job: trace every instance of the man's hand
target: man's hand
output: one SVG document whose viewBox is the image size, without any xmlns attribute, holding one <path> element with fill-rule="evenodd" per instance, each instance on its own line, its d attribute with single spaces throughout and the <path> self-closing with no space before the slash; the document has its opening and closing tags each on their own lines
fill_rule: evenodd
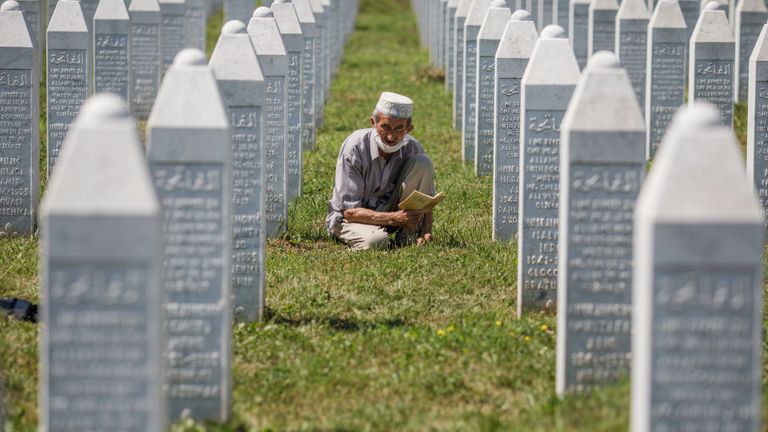
<svg viewBox="0 0 768 432">
<path fill-rule="evenodd" d="M 431 233 L 425 233 L 424 235 L 418 238 L 416 242 L 417 246 L 421 246 L 433 240 L 433 237 Z"/>
<path fill-rule="evenodd" d="M 413 230 L 417 229 L 422 220 L 424 212 L 423 210 L 399 210 L 391 213 L 391 223 L 393 226 L 407 228 L 405 229 Z"/>
</svg>

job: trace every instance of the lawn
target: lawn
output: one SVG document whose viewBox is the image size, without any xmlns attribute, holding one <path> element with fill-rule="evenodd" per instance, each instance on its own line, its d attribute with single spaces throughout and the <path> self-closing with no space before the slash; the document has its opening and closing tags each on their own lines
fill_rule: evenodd
<svg viewBox="0 0 768 432">
<path fill-rule="evenodd" d="M 363 0 L 355 29 L 346 46 L 344 61 L 334 81 L 316 149 L 304 157 L 304 195 L 290 205 L 288 234 L 269 243 L 267 249 L 266 322 L 234 327 L 234 382 L 233 415 L 230 423 L 197 425 L 187 421 L 175 426 L 176 430 L 433 430 L 610 431 L 627 429 L 629 418 L 629 386 L 627 380 L 587 394 L 571 395 L 559 400 L 555 395 L 555 317 L 551 314 L 531 314 L 516 320 L 516 253 L 514 245 L 491 242 L 491 178 L 476 178 L 470 166 L 461 163 L 460 135 L 451 128 L 451 97 L 445 93 L 442 72 L 430 67 L 426 51 L 419 46 L 415 19 L 408 0 Z M 411 96 L 415 101 L 413 135 L 421 141 L 435 163 L 437 188 L 448 196 L 436 209 L 434 231 L 436 241 L 426 247 L 352 253 L 326 236 L 323 226 L 339 147 L 349 132 L 369 125 L 369 115 L 381 91 L 393 91 Z M 0 383 L 4 388 L 8 430 L 34 430 L 37 422 L 37 325 L 0 318 Z M 0 296 L 37 300 L 37 238 L 0 241 Z M 746 111 L 740 106 L 736 123 L 743 137 Z M 222 18 L 211 19 L 214 36 Z"/>
</svg>

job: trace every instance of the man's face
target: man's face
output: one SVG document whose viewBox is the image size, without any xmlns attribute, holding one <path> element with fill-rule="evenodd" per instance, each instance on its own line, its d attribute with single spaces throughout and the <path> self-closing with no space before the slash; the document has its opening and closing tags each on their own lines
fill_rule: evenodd
<svg viewBox="0 0 768 432">
<path fill-rule="evenodd" d="M 378 114 L 378 122 L 375 117 L 371 117 L 371 123 L 374 128 L 383 142 L 387 145 L 393 146 L 403 140 L 406 134 L 410 133 L 413 129 L 413 126 L 408 119 L 394 117 Z"/>
</svg>

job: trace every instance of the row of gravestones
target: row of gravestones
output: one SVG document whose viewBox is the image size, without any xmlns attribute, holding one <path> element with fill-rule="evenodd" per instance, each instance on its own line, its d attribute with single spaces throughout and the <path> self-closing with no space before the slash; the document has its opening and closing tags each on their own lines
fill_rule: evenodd
<svg viewBox="0 0 768 432">
<path fill-rule="evenodd" d="M 275 186 L 274 160 L 286 154 L 284 137 L 289 133 L 290 63 L 285 35 L 281 31 L 280 16 L 292 3 L 278 3 L 255 10 L 247 26 L 236 19 L 225 24 L 208 65 L 202 50 L 182 49 L 164 76 L 147 121 L 147 151 L 145 156 L 128 103 L 114 93 L 98 93 L 83 103 L 65 137 L 59 161 L 41 207 L 41 286 L 42 320 L 40 386 L 40 421 L 42 430 L 164 430 L 168 422 L 185 415 L 197 419 L 226 420 L 231 408 L 231 322 L 261 319 L 264 300 L 264 242 L 269 223 L 270 188 Z M 0 8 L 0 110 L 3 149 L 33 151 L 35 77 L 32 45 L 19 4 L 8 0 Z M 349 1 L 339 32 L 342 41 L 351 31 L 357 5 Z M 22 165 L 21 156 L 3 156 L 0 161 Z M 341 62 L 327 54 L 333 70 Z M 18 126 L 22 134 L 7 135 Z M 57 12 L 69 2 L 61 0 Z"/>
<path fill-rule="evenodd" d="M 73 0 L 57 2 L 47 29 L 47 168 L 50 176 L 69 127 L 87 96 L 93 92 L 110 91 L 128 100 L 133 113 L 141 121 L 146 121 L 164 73 L 176 54 L 185 47 L 204 49 L 204 33 L 189 31 L 185 2 L 170 5 L 156 0 L 133 0 L 127 8 L 122 0 L 100 0 L 90 22 L 81 3 Z M 285 96 L 288 130 L 286 136 L 278 136 L 267 156 L 267 167 L 275 173 L 270 179 L 275 185 L 269 199 L 268 232 L 276 234 L 285 227 L 288 200 L 301 194 L 302 172 L 302 150 L 314 148 L 316 129 L 322 124 L 324 103 L 329 95 L 331 78 L 340 63 L 343 40 L 349 32 L 356 9 L 356 2 L 345 3 L 340 0 L 283 0 L 273 7 L 281 38 L 281 44 L 262 44 L 262 55 L 287 57 L 266 67 L 270 89 Z M 7 142 L 0 150 L 3 161 L 0 182 L 5 187 L 0 192 L 0 227 L 4 235 L 31 234 L 35 229 L 39 182 L 38 151 L 37 104 L 27 102 L 38 100 L 37 78 L 41 70 L 39 60 L 40 38 L 6 28 L 0 36 L 0 42 L 9 52 L 0 59 L 0 102 L 7 110 L 6 127 L 0 129 L 0 139 Z M 283 117 L 284 112 L 269 112 L 265 115 Z M 27 11 L 22 11 L 31 29 Z M 277 123 L 269 118 L 267 128 Z M 268 103 L 283 99 L 267 98 Z"/>
<path fill-rule="evenodd" d="M 495 156 L 504 155 L 505 165 L 496 165 L 495 179 L 507 178 L 506 196 L 494 194 L 494 213 L 502 203 L 518 243 L 518 316 L 526 310 L 557 309 L 557 391 L 582 390 L 615 380 L 632 368 L 632 430 L 760 430 L 761 396 L 763 211 L 754 191 L 765 201 L 768 166 L 768 71 L 768 25 L 763 25 L 749 63 L 748 170 L 744 167 L 731 126 L 733 96 L 734 40 L 725 14 L 716 3 L 706 4 L 691 37 L 689 108 L 672 116 L 684 104 L 686 29 L 678 1 L 659 0 L 651 22 L 648 52 L 667 60 L 647 63 L 648 87 L 673 100 L 662 131 L 659 152 L 646 181 L 647 131 L 655 127 L 638 101 L 637 87 L 617 55 L 607 51 L 594 52 L 583 72 L 562 26 L 546 26 L 538 36 L 530 13 L 521 10 L 511 14 L 501 1 L 490 4 L 484 24 L 506 25 L 498 49 L 483 39 L 484 27 L 466 51 L 476 55 L 479 95 L 488 87 L 496 105 L 484 109 L 477 98 L 479 125 L 484 118 L 496 120 Z M 654 88 L 659 75 L 665 80 L 660 88 Z M 481 55 L 494 56 L 483 63 Z"/>
</svg>

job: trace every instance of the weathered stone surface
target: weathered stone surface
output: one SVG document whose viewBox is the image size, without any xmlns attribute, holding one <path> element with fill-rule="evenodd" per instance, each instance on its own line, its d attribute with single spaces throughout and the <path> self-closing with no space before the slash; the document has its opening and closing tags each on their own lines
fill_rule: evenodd
<svg viewBox="0 0 768 432">
<path fill-rule="evenodd" d="M 716 105 L 720 109 L 724 124 L 732 125 L 733 117 L 735 40 L 726 16 L 722 10 L 718 10 L 718 5 L 714 1 L 707 4 L 706 9 L 702 11 L 690 41 L 690 48 L 688 88 L 688 102 L 707 101 Z"/>
<path fill-rule="evenodd" d="M 38 71 L 38 80 L 42 81 L 42 56 L 45 51 L 45 29 L 47 25 L 47 17 L 45 13 L 45 0 L 16 0 L 19 4 L 23 13 L 24 19 L 27 25 L 29 34 L 35 49 L 33 54 L 35 59 L 35 70 Z"/>
<path fill-rule="evenodd" d="M 446 32 L 445 35 L 446 40 L 445 63 L 445 88 L 446 92 L 451 92 L 453 88 L 455 62 L 454 57 L 456 48 L 455 45 L 456 40 L 455 36 L 455 18 L 459 0 L 449 0 L 446 8 L 445 25 Z"/>
<path fill-rule="evenodd" d="M 260 62 L 265 81 L 264 128 L 265 204 L 266 234 L 268 238 L 279 235 L 286 230 L 287 217 L 286 180 L 286 136 L 287 132 L 286 115 L 286 75 L 288 71 L 287 54 L 279 31 L 271 10 L 263 7 L 256 10 L 247 27 L 251 40 Z"/>
<path fill-rule="evenodd" d="M 596 52 L 603 50 L 612 51 L 615 49 L 616 23 L 616 18 L 619 6 L 617 0 L 591 0 L 588 15 L 588 25 L 589 29 L 588 34 L 588 51 L 590 56 Z"/>
<path fill-rule="evenodd" d="M 580 68 L 585 68 L 589 56 L 589 16 L 590 0 L 570 0 L 569 11 L 569 38 L 576 58 Z"/>
<path fill-rule="evenodd" d="M 255 8 L 255 2 L 252 0 L 224 0 L 224 21 L 227 22 L 231 20 L 238 20 L 242 22 L 248 22 Z"/>
<path fill-rule="evenodd" d="M 264 78 L 255 52 L 244 24 L 239 21 L 230 21 L 224 26 L 210 61 L 210 67 L 216 77 L 230 124 L 233 164 L 233 217 L 232 288 L 234 295 L 234 320 L 239 321 L 252 321 L 262 319 L 264 310 L 265 248 L 264 189 L 263 107 L 265 100 Z"/>
<path fill-rule="evenodd" d="M 746 101 L 748 98 L 748 80 L 749 59 L 762 28 L 768 18 L 768 8 L 763 0 L 741 0 L 736 7 L 734 15 L 735 43 L 736 45 L 735 51 L 736 55 L 734 76 L 736 81 L 735 87 L 735 101 Z"/>
<path fill-rule="evenodd" d="M 324 72 L 325 64 L 324 54 L 327 35 L 327 14 L 322 4 L 321 0 L 310 0 L 310 4 L 314 13 L 316 25 L 315 50 L 314 60 L 315 64 L 315 83 L 314 87 L 315 91 L 315 124 L 316 128 L 322 127 L 324 120 L 324 104 L 325 100 L 324 93 L 324 89 L 326 85 Z"/>
<path fill-rule="evenodd" d="M 78 0 L 59 0 L 47 30 L 47 167 L 49 179 L 70 126 L 88 95 L 91 79 L 89 60 L 90 45 L 90 37 Z"/>
<path fill-rule="evenodd" d="M 316 59 L 315 52 L 315 46 L 318 38 L 315 18 L 309 0 L 292 0 L 304 35 L 304 49 L 302 53 L 302 70 L 301 74 L 302 94 L 302 114 L 301 118 L 302 122 L 301 132 L 302 150 L 309 150 L 315 147 L 316 137 L 315 108 L 315 93 L 314 89 L 316 84 L 315 63 Z M 299 185 L 299 192 L 301 189 L 301 185 Z M 299 170 L 303 172 L 302 167 Z"/>
<path fill-rule="evenodd" d="M 745 431 L 760 431 L 761 404 L 762 294 L 763 222 L 759 206 L 745 178 L 743 163 L 735 136 L 729 126 L 722 125 L 720 112 L 711 105 L 696 103 L 675 116 L 641 192 L 635 211 L 634 242 L 632 400 L 631 427 L 633 431 L 727 429 Z"/>
<path fill-rule="evenodd" d="M 196 48 L 204 51 L 206 47 L 206 25 L 205 0 L 185 0 L 186 7 L 185 11 L 184 32 L 184 48 Z"/>
<path fill-rule="evenodd" d="M 641 107 L 641 113 L 645 113 L 645 101 L 647 45 L 647 34 L 650 15 L 643 0 L 623 0 L 619 8 L 616 19 L 616 25 L 615 52 L 622 66 L 630 76 L 637 100 Z"/>
<path fill-rule="evenodd" d="M 579 68 L 563 29 L 555 25 L 544 28 L 529 61 L 522 80 L 521 110 L 522 114 L 521 128 L 520 189 L 525 194 L 520 197 L 518 240 L 518 295 L 517 312 L 520 317 L 525 310 L 555 309 L 557 290 L 557 255 L 560 125 L 580 74 Z"/>
<path fill-rule="evenodd" d="M 521 82 L 523 75 L 538 38 L 538 33 L 530 15 L 525 11 L 516 11 L 505 27 L 495 59 L 496 63 L 494 113 L 493 204 L 493 241 L 510 241 L 517 238 L 518 228 L 520 160 Z"/>
<path fill-rule="evenodd" d="M 41 276 L 42 320 L 40 364 L 40 429 L 50 431 L 99 430 L 144 431 L 162 431 L 167 429 L 166 400 L 162 395 L 164 371 L 163 354 L 166 333 L 162 317 L 161 269 L 162 263 L 161 212 L 133 120 L 124 101 L 114 95 L 98 94 L 88 100 L 70 131 L 55 173 L 51 179 L 41 207 Z"/>
<path fill-rule="evenodd" d="M 631 358 L 632 244 L 633 211 L 645 171 L 645 130 L 642 110 L 636 99 L 629 74 L 621 67 L 615 54 L 604 51 L 593 54 L 575 91 L 562 123 L 560 167 L 557 347 L 557 371 L 556 390 L 560 395 L 569 390 L 584 390 L 615 381 L 628 372 Z"/>
<path fill-rule="evenodd" d="M 0 238 L 15 235 L 30 235 L 35 231 L 39 184 L 39 162 L 40 140 L 38 123 L 39 119 L 39 90 L 37 65 L 33 54 L 36 47 L 30 36 L 19 4 L 15 1 L 7 0 L 0 7 L 0 101 L 3 105 L 0 109 L 0 190 Z"/>
<path fill-rule="evenodd" d="M 713 1 L 719 5 L 719 9 L 723 11 L 728 19 L 731 20 L 733 16 L 733 13 L 735 0 L 699 0 L 700 13 L 706 9 L 707 4 Z"/>
<path fill-rule="evenodd" d="M 648 159 L 653 158 L 657 148 L 661 141 L 674 114 L 684 102 L 685 74 L 685 65 L 688 42 L 687 31 L 683 14 L 680 9 L 680 2 L 673 0 L 660 0 L 649 24 L 648 44 L 650 48 L 648 52 L 649 57 L 646 67 L 646 99 L 645 113 L 647 137 L 646 154 Z"/>
<path fill-rule="evenodd" d="M 692 36 L 695 26 L 699 16 L 700 11 L 699 0 L 678 0 L 679 4 L 681 10 L 685 20 L 688 33 L 688 40 Z"/>
<path fill-rule="evenodd" d="M 186 4 L 185 0 L 158 0 L 160 6 L 162 22 L 161 25 L 161 37 L 162 69 L 161 78 L 164 76 L 168 68 L 172 63 L 177 53 L 185 47 L 187 41 L 185 37 L 186 23 Z"/>
<path fill-rule="evenodd" d="M 493 175 L 494 133 L 495 66 L 495 58 L 500 40 L 511 17 L 511 12 L 506 6 L 505 0 L 494 0 L 488 10 L 478 35 L 478 45 L 476 65 L 477 88 L 475 94 L 475 113 L 476 123 L 474 139 L 475 143 L 474 166 L 475 174 L 479 176 Z"/>
<path fill-rule="evenodd" d="M 554 24 L 560 25 L 566 32 L 568 35 L 570 30 L 569 19 L 569 14 L 570 0 L 553 0 L 555 9 L 553 14 Z"/>
<path fill-rule="evenodd" d="M 464 85 L 464 53 L 465 49 L 464 40 L 464 30 L 466 18 L 473 0 L 460 0 L 456 12 L 454 24 L 455 31 L 454 36 L 454 50 L 453 87 L 453 125 L 455 129 L 462 130 L 463 125 Z"/>
<path fill-rule="evenodd" d="M 157 94 L 160 82 L 162 67 L 161 45 L 160 38 L 162 32 L 160 6 L 157 0 L 132 0 L 128 9 L 130 16 L 130 57 L 129 80 L 130 106 L 135 117 L 141 121 L 146 121 Z"/>
<path fill-rule="evenodd" d="M 183 49 L 177 56 L 162 83 L 147 123 L 148 147 L 147 155 L 154 184 L 163 208 L 163 228 L 164 262 L 162 288 L 164 295 L 164 311 L 169 337 L 166 349 L 167 367 L 164 394 L 169 402 L 168 412 L 171 420 L 177 419 L 184 413 L 197 420 L 207 419 L 226 421 L 231 410 L 231 341 L 232 319 L 230 266 L 231 257 L 232 162 L 229 123 L 214 76 L 208 67 L 203 52 L 195 49 Z"/>
<path fill-rule="evenodd" d="M 476 144 L 475 140 L 476 118 L 476 98 L 478 79 L 477 73 L 478 35 L 484 18 L 491 4 L 491 0 L 473 0 L 466 19 L 464 29 L 464 48 L 463 67 L 464 71 L 462 117 L 462 160 L 466 163 L 474 163 Z"/>
<path fill-rule="evenodd" d="M 768 25 L 764 25 L 758 38 L 752 54 L 749 60 L 749 71 L 747 117 L 747 176 L 762 206 L 764 221 L 768 215 Z M 768 223 L 766 227 L 768 233 Z"/>
<path fill-rule="evenodd" d="M 124 100 L 129 100 L 129 50 L 130 16 L 123 0 L 100 0 L 94 16 L 94 34 L 93 38 L 94 66 L 94 89 L 95 93 L 104 92 L 110 92 L 119 96 Z"/>
</svg>

